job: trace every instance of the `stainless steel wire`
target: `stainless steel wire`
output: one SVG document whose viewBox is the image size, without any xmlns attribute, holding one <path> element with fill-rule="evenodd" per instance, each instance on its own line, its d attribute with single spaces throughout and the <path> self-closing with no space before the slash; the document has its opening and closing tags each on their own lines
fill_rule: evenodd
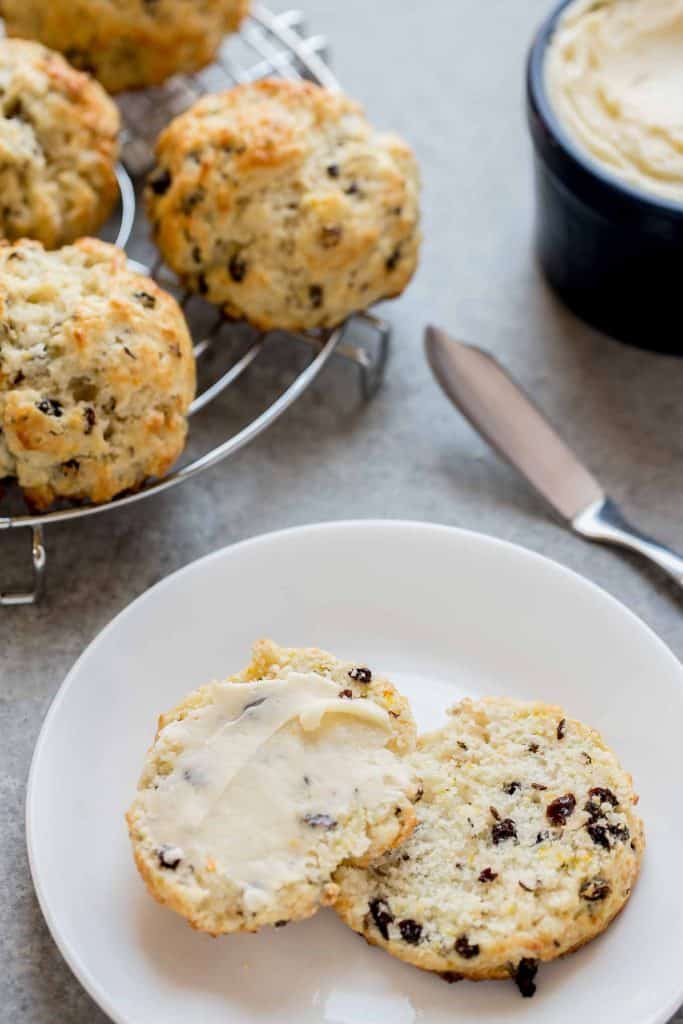
<svg viewBox="0 0 683 1024">
<path fill-rule="evenodd" d="M 312 80 L 335 92 L 341 87 L 325 61 L 326 42 L 322 36 L 306 35 L 300 11 L 291 11 L 275 14 L 256 2 L 238 35 L 225 40 L 214 65 L 194 76 L 174 78 L 167 86 L 125 96 L 119 101 L 124 123 L 122 164 L 116 170 L 121 202 L 114 244 L 127 249 L 140 213 L 137 203 L 135 181 L 152 165 L 154 140 L 161 126 L 206 92 L 270 76 Z M 39 514 L 0 515 L 0 530 L 17 528 L 32 529 L 33 589 L 0 594 L 0 605 L 18 605 L 36 603 L 43 589 L 46 561 L 43 527 L 104 514 L 172 488 L 230 457 L 261 434 L 304 393 L 336 352 L 358 368 L 363 396 L 370 399 L 381 383 L 391 335 L 388 325 L 370 313 L 357 316 L 333 331 L 297 335 L 296 340 L 307 342 L 311 350 L 310 361 L 269 405 L 242 428 L 204 454 L 182 465 L 162 478 L 146 482 L 138 491 L 120 496 L 105 504 L 53 509 Z M 240 357 L 197 395 L 188 412 L 193 418 L 242 376 L 264 351 L 266 337 L 257 337 Z M 194 355 L 199 362 L 219 345 L 226 322 L 222 314 L 215 314 L 210 329 L 201 331 L 193 321 L 192 306 L 193 296 L 180 290 L 179 298 L 195 336 Z M 169 271 L 159 262 L 150 268 L 131 257 L 130 268 L 151 275 L 163 285 L 179 292 Z M 356 320 L 375 336 L 374 351 L 344 339 Z"/>
</svg>

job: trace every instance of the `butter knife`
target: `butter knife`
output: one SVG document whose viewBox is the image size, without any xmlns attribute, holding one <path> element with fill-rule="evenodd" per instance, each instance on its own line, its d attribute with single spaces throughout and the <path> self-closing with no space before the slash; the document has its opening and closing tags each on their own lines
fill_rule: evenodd
<svg viewBox="0 0 683 1024">
<path fill-rule="evenodd" d="M 588 540 L 613 545 L 636 552 L 657 566 L 683 589 L 683 558 L 673 550 L 641 532 L 626 521 L 616 504 L 549 423 L 531 400 L 491 355 L 482 349 L 457 341 L 440 329 L 431 326 L 426 329 L 425 348 L 430 367 L 444 392 L 485 440 L 521 473 L 551 506 L 565 524 L 577 534 Z"/>
</svg>

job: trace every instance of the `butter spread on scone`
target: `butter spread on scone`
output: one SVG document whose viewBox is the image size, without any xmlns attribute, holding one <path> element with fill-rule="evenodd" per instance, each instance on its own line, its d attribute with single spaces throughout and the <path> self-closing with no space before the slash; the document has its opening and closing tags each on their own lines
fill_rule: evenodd
<svg viewBox="0 0 683 1024">
<path fill-rule="evenodd" d="M 19 40 L 0 39 L 0 236 L 12 240 L 25 237 L 37 238 L 48 248 L 56 248 L 84 235 L 95 233 L 111 212 L 118 193 L 114 166 L 118 151 L 119 114 L 115 105 L 98 82 L 72 68 L 61 56 L 36 43 Z"/>
<path fill-rule="evenodd" d="M 546 85 L 554 110 L 569 134 L 587 156 L 605 170 L 646 193 L 683 203 L 683 0 L 579 0 L 565 9 L 547 51 L 545 66 Z"/>
<path fill-rule="evenodd" d="M 9 35 L 35 38 L 55 49 L 62 51 L 72 64 L 95 75 L 110 93 L 159 84 L 172 75 L 197 71 L 213 59 L 225 34 L 236 30 L 247 12 L 250 0 L 56 0 L 0 0 L 0 10 Z"/>
<path fill-rule="evenodd" d="M 643 825 L 633 809 L 637 801 L 630 778 L 598 734 L 552 705 L 500 699 L 460 702 L 444 728 L 419 738 L 417 751 L 409 758 L 425 791 L 416 807 L 418 826 L 403 845 L 365 868 L 342 866 L 334 876 L 341 890 L 335 908 L 347 924 L 392 954 L 419 967 L 444 974 L 447 980 L 514 977 L 524 995 L 532 995 L 537 964 L 572 951 L 602 932 L 627 901 L 638 874 L 644 846 Z"/>
<path fill-rule="evenodd" d="M 353 312 L 404 291 L 416 268 L 419 248 L 419 172 L 413 152 L 399 137 L 374 130 L 356 102 L 309 83 L 266 79 L 202 98 L 161 133 L 156 149 L 157 164 L 148 182 L 147 201 L 157 243 L 166 261 L 190 289 L 223 306 L 229 316 L 246 319 L 261 329 L 300 329 L 336 326 Z"/>
<path fill-rule="evenodd" d="M 129 269 L 124 251 L 95 239 L 82 239 L 73 245 L 49 252 L 34 240 L 0 244 L 0 477 L 16 477 L 30 505 L 43 510 L 58 498 L 104 502 L 126 489 L 138 488 L 148 476 L 163 475 L 183 450 L 187 428 L 187 412 L 195 391 L 195 364 L 188 327 L 177 302 L 150 279 Z"/>
<path fill-rule="evenodd" d="M 363 692 L 364 684 L 347 677 L 349 685 L 341 690 L 338 683 L 321 673 L 284 668 L 276 678 L 214 683 L 195 693 L 162 721 L 127 818 L 138 868 L 154 896 L 188 918 L 195 927 L 214 933 L 247 930 L 309 916 L 322 904 L 334 902 L 337 890 L 330 876 L 343 860 L 362 863 L 392 847 L 410 833 L 415 820 L 412 802 L 419 790 L 412 769 L 389 748 L 394 729 L 388 703 Z"/>
</svg>

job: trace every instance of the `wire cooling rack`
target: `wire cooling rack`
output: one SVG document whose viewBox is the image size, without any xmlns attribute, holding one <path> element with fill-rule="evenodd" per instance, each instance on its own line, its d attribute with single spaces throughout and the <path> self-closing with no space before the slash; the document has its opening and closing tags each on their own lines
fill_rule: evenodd
<svg viewBox="0 0 683 1024">
<path fill-rule="evenodd" d="M 275 14 L 256 3 L 238 34 L 226 38 L 214 64 L 193 76 L 178 76 L 164 86 L 122 96 L 119 102 L 123 121 L 122 162 L 117 169 L 121 203 L 114 238 L 117 244 L 127 249 L 134 229 L 143 216 L 136 201 L 137 185 L 153 163 L 153 143 L 162 126 L 204 94 L 270 76 L 310 80 L 335 91 L 340 88 L 327 63 L 327 45 L 324 37 L 307 33 L 302 14 L 296 10 Z M 241 428 L 202 454 L 162 478 L 146 482 L 139 490 L 119 496 L 106 504 L 59 508 L 44 513 L 0 516 L 0 529 L 30 530 L 33 579 L 30 589 L 0 593 L 0 606 L 35 604 L 44 590 L 46 563 L 44 530 L 47 525 L 104 514 L 172 488 L 235 454 L 270 426 L 304 393 L 333 355 L 356 366 L 362 397 L 369 401 L 382 383 L 392 333 L 388 324 L 369 312 L 355 315 L 337 329 L 282 336 L 282 343 L 305 343 L 309 356 L 290 382 L 265 409 Z M 181 289 L 171 272 L 157 259 L 150 266 L 130 258 L 132 268 L 152 275 L 159 284 L 176 294 L 184 310 L 195 339 L 194 351 L 200 371 L 217 351 L 223 349 L 232 327 L 219 311 Z M 190 418 L 197 415 L 244 374 L 264 353 L 268 336 L 252 333 L 245 348 L 231 364 L 199 391 L 189 411 Z"/>
</svg>

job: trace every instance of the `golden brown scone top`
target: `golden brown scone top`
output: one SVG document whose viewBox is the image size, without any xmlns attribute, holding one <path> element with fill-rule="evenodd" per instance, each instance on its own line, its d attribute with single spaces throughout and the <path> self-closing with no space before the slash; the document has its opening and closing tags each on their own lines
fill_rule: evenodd
<svg viewBox="0 0 683 1024">
<path fill-rule="evenodd" d="M 57 498 L 102 502 L 127 489 L 137 488 L 147 477 L 164 475 L 183 449 L 186 432 L 186 413 L 195 391 L 195 368 L 192 345 L 184 317 L 175 300 L 147 277 L 129 271 L 123 251 L 95 239 L 86 239 L 51 253 L 32 240 L 0 245 L 0 477 L 16 477 L 31 506 L 44 510 Z"/>
<path fill-rule="evenodd" d="M 419 246 L 418 169 L 410 148 L 398 137 L 376 131 L 365 118 L 360 107 L 348 98 L 308 83 L 266 79 L 203 98 L 166 128 L 157 144 L 157 165 L 148 182 L 148 207 L 162 255 L 189 287 L 224 307 L 229 316 L 247 319 L 260 328 L 303 329 L 336 325 L 354 311 L 401 292 L 415 271 Z"/>
<path fill-rule="evenodd" d="M 50 249 L 67 243 L 82 235 L 96 231 L 111 212 L 117 193 L 114 165 L 118 152 L 119 113 L 100 85 L 89 76 L 75 70 L 58 54 L 37 43 L 20 40 L 0 39 L 0 236 L 13 240 L 22 237 L 35 237 Z"/>
<path fill-rule="evenodd" d="M 9 35 L 34 38 L 63 53 L 72 64 L 95 75 L 110 93 L 160 84 L 174 74 L 194 72 L 212 61 L 224 35 L 237 30 L 248 9 L 250 0 L 103 0 L 1 0 L 0 9 Z"/>
</svg>

